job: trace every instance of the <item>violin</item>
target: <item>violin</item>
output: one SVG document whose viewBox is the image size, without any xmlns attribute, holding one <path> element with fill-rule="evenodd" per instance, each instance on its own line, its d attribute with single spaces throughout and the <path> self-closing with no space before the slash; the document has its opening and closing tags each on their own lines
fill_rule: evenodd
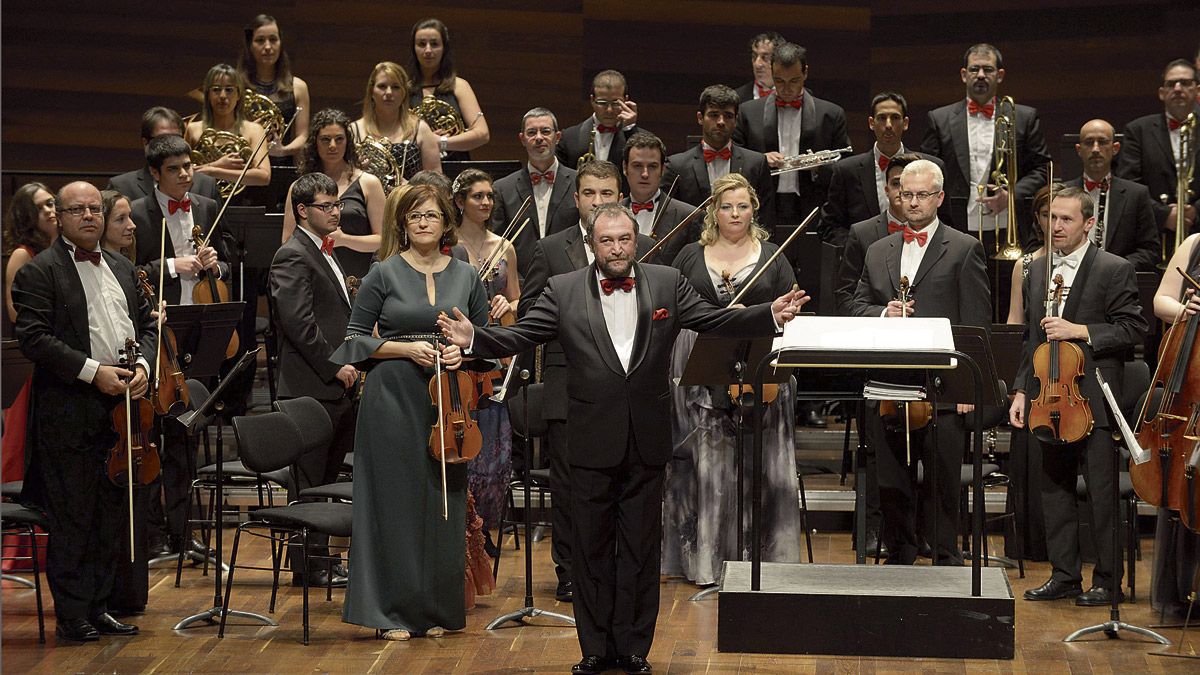
<svg viewBox="0 0 1200 675">
<path fill-rule="evenodd" d="M 925 427 L 931 421 L 933 412 L 932 404 L 926 401 L 907 401 L 881 400 L 879 404 L 879 414 L 886 429 L 893 432 L 903 431 L 907 434 Z M 901 275 L 898 292 L 896 299 L 901 303 L 901 318 L 907 318 L 907 305 L 912 299 L 912 289 L 907 275 Z M 911 440 L 906 438 L 906 444 L 909 444 L 909 454 L 911 463 Z"/>
<path fill-rule="evenodd" d="M 159 415 L 178 414 L 190 406 L 190 393 L 186 383 L 186 378 L 180 368 L 177 359 L 178 349 L 175 335 L 172 330 L 163 323 L 163 316 L 158 318 L 158 347 L 156 359 L 155 378 L 152 384 L 150 397 L 155 412 Z M 156 302 L 155 294 L 149 282 L 146 270 L 138 269 L 138 286 L 143 295 L 152 306 L 161 306 L 161 302 Z M 165 385 L 161 376 L 164 369 L 167 371 Z"/>
<path fill-rule="evenodd" d="M 159 476 L 161 468 L 157 445 L 153 441 L 152 429 L 155 415 L 152 403 L 145 397 L 133 400 L 127 387 L 124 400 L 115 407 L 112 413 L 113 424 L 119 435 L 119 439 L 108 453 L 106 469 L 109 480 L 119 487 L 127 487 L 129 507 L 130 558 L 133 563 L 135 553 L 133 511 L 133 485 L 147 485 Z M 127 337 L 121 361 L 127 367 L 132 369 L 141 354 L 133 339 Z"/>
<path fill-rule="evenodd" d="M 743 407 L 753 406 L 754 386 L 750 384 L 736 383 L 728 386 L 728 394 L 731 401 L 736 404 Z M 778 398 L 779 385 L 774 383 L 764 383 L 761 398 L 764 405 L 768 405 Z M 722 270 L 721 288 L 732 298 L 737 294 L 731 276 L 727 270 Z M 745 363 L 749 356 L 751 343 L 745 342 L 738 362 Z"/>
<path fill-rule="evenodd" d="M 1094 422 L 1088 401 L 1079 391 L 1078 380 L 1084 376 L 1085 355 L 1078 345 L 1060 340 L 1049 340 L 1036 348 L 1033 357 L 1033 371 L 1040 384 L 1039 396 L 1030 404 L 1028 423 L 1031 433 L 1044 444 L 1061 445 L 1083 440 L 1092 432 Z M 1053 277 L 1054 290 L 1047 302 L 1047 316 L 1058 317 L 1064 294 L 1062 274 Z M 1052 269 L 1051 260 L 1047 258 L 1047 269 Z"/>
<path fill-rule="evenodd" d="M 228 285 L 209 271 L 202 271 L 203 282 L 195 285 L 193 289 L 193 304 L 212 304 L 229 302 L 231 297 Z M 238 352 L 240 345 L 238 334 L 234 331 L 227 346 L 226 359 L 233 358 Z M 192 231 L 194 247 L 198 250 L 206 246 L 203 232 L 199 226 L 194 226 Z"/>
<path fill-rule="evenodd" d="M 432 403 L 436 410 L 436 416 L 431 431 L 428 448 L 434 460 L 440 463 L 443 493 L 443 518 L 448 519 L 446 464 L 465 463 L 477 456 L 482 448 L 482 435 L 472 415 L 477 403 L 477 396 L 472 377 L 462 369 L 448 370 L 443 369 L 439 352 L 435 364 L 435 376 L 430 379 L 428 388 Z"/>
</svg>

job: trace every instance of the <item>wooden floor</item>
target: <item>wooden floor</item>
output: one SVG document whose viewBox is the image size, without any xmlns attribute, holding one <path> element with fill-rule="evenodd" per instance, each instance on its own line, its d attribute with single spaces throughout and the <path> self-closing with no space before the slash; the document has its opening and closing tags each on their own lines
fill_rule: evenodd
<svg viewBox="0 0 1200 675">
<path fill-rule="evenodd" d="M 173 588 L 173 571 L 152 570 L 150 604 L 146 614 L 132 620 L 141 626 L 141 636 L 128 639 L 110 638 L 80 646 L 54 643 L 52 611 L 47 607 L 48 645 L 37 644 L 33 591 L 6 586 L 3 591 L 2 665 L 5 673 L 109 672 L 124 673 L 226 672 L 487 673 L 567 672 L 579 655 L 574 629 L 546 620 L 490 631 L 483 627 L 494 618 L 524 605 L 523 557 L 509 547 L 502 558 L 499 589 L 469 613 L 467 631 L 437 639 L 422 638 L 403 643 L 374 640 L 372 631 L 342 623 L 340 593 L 327 603 L 322 592 L 311 595 L 312 644 L 301 645 L 301 589 L 284 588 L 275 616 L 281 626 L 271 629 L 245 623 L 229 626 L 225 639 L 217 639 L 215 626 L 202 625 L 180 632 L 171 629 L 180 618 L 212 606 L 212 577 L 202 577 L 199 569 L 186 569 L 182 588 Z M 1151 656 L 1147 653 L 1173 650 L 1135 638 L 1108 640 L 1102 636 L 1083 643 L 1065 644 L 1061 638 L 1077 628 L 1107 620 L 1108 609 L 1078 609 L 1067 601 L 1047 603 L 1016 602 L 1016 655 L 1013 661 L 988 661 L 725 654 L 716 651 L 717 602 L 715 596 L 699 602 L 688 602 L 696 588 L 673 578 L 662 583 L 661 608 L 654 647 L 649 657 L 659 673 L 727 673 L 970 672 L 1103 673 L 1200 672 L 1200 661 Z M 236 609 L 266 613 L 269 593 L 269 572 L 239 572 L 231 605 Z M 570 614 L 570 605 L 554 602 L 548 539 L 534 545 L 535 607 Z M 1122 606 L 1122 620 L 1145 627 L 1157 622 L 1147 602 L 1152 540 L 1146 538 L 1144 559 L 1138 566 L 1139 600 Z M 815 556 L 819 562 L 853 562 L 847 534 L 816 534 Z M 1028 564 L 1025 580 L 1014 569 L 1008 574 L 1016 596 L 1049 576 L 1047 563 Z M 239 560 L 267 561 L 265 543 L 243 549 Z M 1183 644 L 1184 654 L 1200 652 L 1200 631 L 1192 631 Z M 804 630 L 805 621 L 820 621 L 822 617 L 797 617 L 796 630 Z M 1179 629 L 1162 629 L 1173 642 L 1179 638 Z"/>
</svg>

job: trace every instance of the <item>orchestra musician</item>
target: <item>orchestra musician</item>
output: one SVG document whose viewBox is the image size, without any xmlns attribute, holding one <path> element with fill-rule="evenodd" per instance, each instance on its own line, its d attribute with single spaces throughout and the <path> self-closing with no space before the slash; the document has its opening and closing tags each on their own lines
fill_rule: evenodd
<svg viewBox="0 0 1200 675">
<path fill-rule="evenodd" d="M 237 74 L 258 93 L 270 99 L 278 108 L 285 126 L 291 125 L 285 138 L 273 138 L 268 141 L 272 165 L 276 166 L 297 163 L 308 134 L 311 109 L 308 83 L 292 74 L 288 53 L 283 49 L 279 27 L 274 17 L 266 14 L 258 14 L 243 30 L 244 36 L 243 49 L 237 61 Z"/>
<path fill-rule="evenodd" d="M 793 43 L 784 42 L 775 46 L 771 66 L 776 91 L 764 98 L 743 103 L 739 109 L 733 139 L 735 143 L 765 154 L 768 165 L 773 169 L 780 168 L 785 158 L 809 151 L 834 150 L 850 146 L 844 109 L 836 104 L 813 96 L 805 87 L 809 74 L 806 49 Z M 775 191 L 775 217 L 762 220 L 777 225 L 799 225 L 811 210 L 825 203 L 829 187 L 830 171 L 827 166 L 811 171 L 789 171 L 772 178 Z"/>
<path fill-rule="evenodd" d="M 409 110 L 410 80 L 404 69 L 394 62 L 384 61 L 375 65 L 368 80 L 362 108 L 362 116 L 353 122 L 354 140 L 360 142 L 368 138 L 384 139 L 400 170 L 402 179 L 406 180 L 422 169 L 441 171 L 441 159 L 438 138 L 422 119 Z"/>
<path fill-rule="evenodd" d="M 131 217 L 131 203 L 128 197 L 116 191 L 106 190 L 101 192 L 105 216 L 105 229 L 100 244 L 107 251 L 133 260 L 136 224 Z"/>
<path fill-rule="evenodd" d="M 774 183 L 765 157 L 762 153 L 746 147 L 734 140 L 734 131 L 739 112 L 739 98 L 732 89 L 724 85 L 712 85 L 701 91 L 696 117 L 702 132 L 701 144 L 683 152 L 672 155 L 668 158 L 661 185 L 663 189 L 669 189 L 672 184 L 676 184 L 674 196 L 685 203 L 699 205 L 709 197 L 717 180 L 731 173 L 740 173 L 751 183 L 762 205 L 762 219 L 765 225 L 773 221 L 774 209 Z"/>
<path fill-rule="evenodd" d="M 719 309 L 705 302 L 674 268 L 634 262 L 637 223 L 629 210 L 618 204 L 601 204 L 591 215 L 586 226 L 595 264 L 550 279 L 539 300 L 510 328 L 472 325 L 458 308 L 437 322 L 450 341 L 474 357 L 491 358 L 514 354 L 557 338 L 562 345 L 568 367 L 568 423 L 575 618 L 583 659 L 573 667 L 572 673 L 599 673 L 618 664 L 627 673 L 652 673 L 648 660 L 658 610 L 663 467 L 672 455 L 667 403 L 669 353 L 680 328 L 730 335 L 769 335 L 793 318 L 807 299 L 802 291 L 791 291 L 772 302 L 747 309 Z"/>
<path fill-rule="evenodd" d="M 735 89 L 740 101 L 746 102 L 766 97 L 774 91 L 774 83 L 771 72 L 772 57 L 775 46 L 786 41 L 778 32 L 768 31 L 756 35 L 750 40 L 749 48 L 753 76 L 753 80 Z"/>
<path fill-rule="evenodd" d="M 1074 146 L 1083 164 L 1083 175 L 1066 184 L 1084 188 L 1097 206 L 1097 224 L 1089 230 L 1089 239 L 1100 248 L 1130 261 L 1137 271 L 1154 272 L 1160 259 L 1161 247 L 1159 229 L 1154 217 L 1153 202 L 1148 189 L 1143 185 L 1112 175 L 1113 158 L 1119 154 L 1122 143 L 1114 141 L 1114 129 L 1106 120 L 1096 119 L 1084 124 L 1079 133 L 1081 141 Z"/>
<path fill-rule="evenodd" d="M 940 222 L 936 211 L 945 198 L 941 169 L 930 160 L 919 159 L 906 165 L 901 173 L 899 198 L 905 213 L 906 227 L 875 242 L 866 250 L 861 277 L 854 293 L 851 314 L 864 317 L 943 317 L 953 324 L 990 328 L 991 302 L 981 242 Z M 878 413 L 878 403 L 870 401 L 866 412 L 868 443 L 875 447 L 881 508 L 883 516 L 883 542 L 888 551 L 887 564 L 914 564 L 922 543 L 918 536 L 915 461 L 921 457 L 926 479 L 921 484 L 924 533 L 933 549 L 935 564 L 961 565 L 963 559 L 956 543 L 959 520 L 959 481 L 966 430 L 963 415 L 974 410 L 970 404 L 938 405 L 936 421 L 909 432 L 902 419 L 896 431 L 888 429 Z M 902 276 L 910 280 L 911 297 L 906 306 L 896 297 Z M 937 503 L 932 501 L 935 472 Z M 907 461 L 910 448 L 912 463 Z"/>
<path fill-rule="evenodd" d="M 1123 149 L 1118 157 L 1116 175 L 1144 185 L 1149 189 L 1157 225 L 1171 234 L 1171 244 L 1167 250 L 1172 250 L 1177 217 L 1176 194 L 1176 165 L 1179 153 L 1180 137 L 1179 125 L 1195 110 L 1200 89 L 1197 84 L 1197 71 L 1195 65 L 1184 59 L 1174 59 L 1162 71 L 1162 83 L 1158 89 L 1158 98 L 1163 103 L 1164 111 L 1139 117 L 1125 125 Z M 1192 196 L 1184 211 L 1184 221 L 1190 232 L 1196 231 L 1196 200 L 1200 194 L 1200 170 L 1189 185 Z M 1193 151 L 1200 155 L 1200 151 L 1193 146 Z"/>
<path fill-rule="evenodd" d="M 997 90 L 1005 75 L 1001 53 L 995 46 L 981 43 L 970 46 L 964 54 L 960 76 L 966 90 L 966 99 L 937 108 L 928 113 L 926 132 L 919 150 L 942 159 L 946 168 L 946 192 L 950 206 L 950 225 L 956 229 L 973 233 L 980 232 L 980 212 L 982 207 L 984 247 L 990 252 L 1001 235 L 997 230 L 1007 217 L 1001 214 L 1007 209 L 1008 197 L 1006 190 L 991 185 L 995 146 L 995 114 Z M 1028 106 L 1015 105 L 1015 129 L 1018 179 L 1014 196 L 1018 205 L 1046 183 L 1046 167 L 1050 158 L 1041 129 L 1037 110 Z M 989 191 L 980 202 L 976 185 L 989 185 Z M 1025 224 L 1021 223 L 1021 242 L 1029 236 Z"/>
<path fill-rule="evenodd" d="M 401 187 L 389 194 L 378 264 L 367 274 L 356 297 L 344 341 L 330 358 L 335 364 L 372 365 L 361 399 L 355 438 L 354 523 L 354 553 L 350 557 L 350 577 L 343 610 L 343 621 L 381 630 L 383 639 L 404 640 L 419 636 L 435 637 L 465 628 L 464 583 L 468 467 L 461 463 L 446 464 L 446 494 L 438 461 L 430 457 L 429 430 L 435 417 L 428 386 L 438 358 L 443 369 L 456 370 L 463 361 L 460 347 L 441 345 L 435 320 L 439 313 L 465 307 L 474 323 L 486 324 L 489 302 L 478 274 L 469 264 L 442 253 L 442 247 L 456 244 L 455 215 L 449 198 L 431 185 Z M 404 514 L 380 528 L 379 514 Z"/>
<path fill-rule="evenodd" d="M 306 451 L 295 460 L 287 501 L 296 501 L 302 489 L 336 482 L 345 454 L 353 449 L 357 408 L 352 396 L 359 374 L 353 365 L 336 365 L 328 360 L 345 336 L 352 303 L 346 284 L 346 274 L 335 255 L 333 233 L 339 229 L 344 203 L 340 197 L 341 187 L 334 178 L 315 171 L 303 174 L 290 188 L 292 214 L 298 225 L 288 240 L 276 251 L 268 276 L 280 335 L 278 381 L 279 399 L 311 397 L 319 401 L 330 417 L 333 441 L 327 446 Z M 309 534 L 308 570 L 301 569 L 299 554 L 291 555 L 293 585 L 304 585 L 300 575 L 308 574 L 308 586 L 345 585 L 346 574 L 335 565 L 332 580 L 324 563 L 312 556 L 328 556 L 326 536 Z"/>
<path fill-rule="evenodd" d="M 887 210 L 890 199 L 887 194 L 886 175 L 889 162 L 899 154 L 911 152 L 903 143 L 903 135 L 909 124 L 906 99 L 899 93 L 887 91 L 874 96 L 868 126 L 876 140 L 871 151 L 843 158 L 832 165 L 827 199 L 821 209 L 819 229 L 823 240 L 838 245 L 844 245 L 851 225 L 874 217 Z M 931 160 L 944 170 L 943 161 L 929 155 L 913 152 L 917 157 Z M 945 220 L 947 207 L 945 203 L 939 212 L 939 218 Z M 853 286 L 848 292 L 853 293 Z"/>
<path fill-rule="evenodd" d="M 195 172 L 231 184 L 235 183 L 241 175 L 242 186 L 264 186 L 270 183 L 271 172 L 270 163 L 265 160 L 268 150 L 262 142 L 265 130 L 259 123 L 246 119 L 241 101 L 246 87 L 240 76 L 232 66 L 223 63 L 213 66 L 206 74 L 202 85 L 203 103 L 200 119 L 187 123 L 183 136 L 191 148 L 196 148 L 209 130 L 229 132 L 244 139 L 248 148 L 247 154 L 253 153 L 249 160 L 250 168 L 242 175 L 246 162 L 243 157 L 230 153 L 204 164 L 195 167 Z"/>
<path fill-rule="evenodd" d="M 1112 505 L 1114 447 L 1105 402 L 1093 372 L 1099 368 L 1119 401 L 1123 382 L 1123 363 L 1142 340 L 1148 327 L 1139 304 L 1134 268 L 1131 262 L 1095 247 L 1088 239 L 1088 232 L 1094 225 L 1094 203 L 1084 189 L 1070 186 L 1051 196 L 1051 256 L 1033 260 L 1022 288 L 1029 302 L 1025 310 L 1028 331 L 1008 418 L 1015 429 L 1025 429 L 1031 402 L 1037 398 L 1042 373 L 1034 374 L 1034 349 L 1048 340 L 1068 341 L 1082 349 L 1085 361 L 1079 390 L 1086 399 L 1095 425 L 1089 436 L 1080 441 L 1048 447 L 1030 432 L 1026 440 L 1041 453 L 1041 490 L 1048 556 L 1053 570 L 1049 581 L 1024 593 L 1025 600 L 1054 600 L 1074 597 L 1078 606 L 1107 606 L 1111 601 L 1110 584 L 1115 574 L 1118 588 L 1124 571 L 1119 559 L 1114 570 L 1112 528 L 1116 526 Z M 1083 593 L 1076 499 L 1076 480 L 1081 470 L 1087 487 L 1096 562 L 1090 589 Z M 1044 302 L 1054 290 L 1046 287 L 1048 263 L 1055 277 L 1061 274 L 1067 294 L 1059 316 L 1049 316 Z"/>
<path fill-rule="evenodd" d="M 144 112 L 141 119 L 141 139 L 144 157 L 145 146 L 155 137 L 168 134 L 183 135 L 184 125 L 178 113 L 169 107 L 153 106 Z M 140 169 L 114 176 L 105 189 L 117 191 L 132 201 L 153 193 L 155 182 L 144 162 Z M 191 191 L 217 201 L 221 199 L 216 181 L 209 175 L 202 173 L 194 173 Z"/>
<path fill-rule="evenodd" d="M 720 582 L 725 560 L 748 560 L 749 536 L 744 537 L 746 550 L 738 550 L 737 510 L 738 408 L 747 406 L 741 395 L 731 396 L 728 387 L 671 387 L 673 454 L 666 467 L 663 512 L 663 574 L 684 576 L 701 587 Z M 763 273 L 738 304 L 743 307 L 769 301 L 791 289 L 796 281 L 792 264 L 782 255 L 767 263 L 779 247 L 768 241 L 770 235 L 756 222 L 757 196 L 744 176 L 734 173 L 717 180 L 713 187 L 713 200 L 707 208 L 700 240 L 684 247 L 672 264 L 700 296 L 710 304 L 726 308 L 756 273 Z M 779 385 L 774 401 L 764 401 L 763 478 L 762 560 L 772 562 L 800 562 L 802 533 L 795 448 L 795 388 L 790 382 Z M 679 334 L 671 356 L 671 380 L 682 376 L 698 334 L 686 329 Z M 740 427 L 745 440 L 741 456 L 748 475 L 752 446 L 752 422 Z M 746 508 L 740 527 L 748 534 L 751 512 Z M 743 485 L 747 505 L 750 501 L 749 481 Z"/>
<path fill-rule="evenodd" d="M 98 640 L 100 635 L 135 635 L 138 627 L 120 622 L 109 614 L 107 606 L 128 514 L 124 489 L 110 482 L 105 465 L 106 456 L 121 440 L 112 423 L 111 412 L 127 389 L 135 399 L 146 393 L 150 368 L 144 358 L 131 365 L 118 365 L 119 352 L 127 339 L 136 339 L 145 355 L 154 353 L 156 332 L 150 304 L 139 298 L 134 266 L 125 258 L 105 252 L 98 245 L 105 231 L 101 192 L 89 183 L 75 182 L 62 187 L 55 200 L 62 236 L 17 272 L 12 295 L 17 310 L 16 335 L 22 351 L 34 364 L 29 435 L 30 464 L 20 502 L 40 506 L 47 514 L 49 533 L 46 576 L 54 599 L 57 636 L 72 642 Z"/>
<path fill-rule="evenodd" d="M 459 119 L 463 122 L 464 130 L 456 134 L 450 129 L 432 129 L 434 135 L 438 137 L 439 151 L 447 161 L 465 161 L 470 159 L 470 151 L 486 145 L 490 139 L 490 131 L 475 92 L 467 81 L 456 73 L 448 30 L 443 22 L 435 18 L 427 18 L 414 23 L 412 31 L 412 56 L 409 70 L 420 77 L 419 86 L 413 86 L 408 99 L 410 107 L 417 108 L 424 98 L 433 98 L 446 102 L 457 111 Z"/>
<path fill-rule="evenodd" d="M 624 146 L 622 164 L 625 183 L 629 189 L 629 196 L 621 200 L 621 204 L 631 208 L 638 223 L 639 234 L 658 240 L 666 236 L 696 208 L 692 205 L 671 197 L 661 187 L 666 160 L 665 144 L 656 136 L 644 130 L 630 136 Z M 699 222 L 693 222 L 672 237 L 655 255 L 655 262 L 671 262 L 684 245 L 699 240 L 700 228 Z"/>
<path fill-rule="evenodd" d="M 638 131 L 638 105 L 627 97 L 627 85 L 625 77 L 617 70 L 604 70 L 595 75 L 592 82 L 592 92 L 589 98 L 593 113 L 586 120 L 563 131 L 561 140 L 556 147 L 556 155 L 561 163 L 576 169 L 581 157 L 590 152 L 594 159 L 606 160 L 616 164 L 618 159 L 623 157 L 625 144 L 630 136 Z"/>
<path fill-rule="evenodd" d="M 361 279 L 366 275 L 375 252 L 379 248 L 386 195 L 381 181 L 374 175 L 364 171 L 358 166 L 358 157 L 351 130 L 351 121 L 344 112 L 334 109 L 323 109 L 313 116 L 312 132 L 306 140 L 297 169 L 300 176 L 314 171 L 330 177 L 338 184 L 339 192 L 337 198 L 343 205 L 337 225 L 329 235 L 334 243 L 334 254 L 345 273 Z M 290 193 L 286 198 L 283 228 L 283 242 L 291 238 L 297 223 Z"/>
<path fill-rule="evenodd" d="M 555 114 L 543 107 L 534 107 L 523 115 L 518 137 L 527 154 L 525 166 L 494 183 L 495 204 L 490 225 L 494 231 L 503 232 L 520 210 L 523 203 L 532 195 L 532 204 L 514 225 L 519 228 L 527 217 L 530 222 L 513 241 L 518 257 L 518 271 L 522 277 L 526 276 L 536 242 L 548 235 L 575 227 L 581 217 L 569 195 L 576 179 L 576 168 L 560 162 L 556 154 L 556 146 L 563 138 Z"/>
</svg>

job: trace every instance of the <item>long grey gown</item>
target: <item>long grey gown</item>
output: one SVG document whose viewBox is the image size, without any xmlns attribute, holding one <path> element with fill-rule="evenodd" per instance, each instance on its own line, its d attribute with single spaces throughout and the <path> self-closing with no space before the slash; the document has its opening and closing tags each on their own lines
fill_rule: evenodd
<svg viewBox="0 0 1200 675">
<path fill-rule="evenodd" d="M 427 385 L 434 372 L 404 358 L 375 361 L 367 377 L 357 421 L 353 499 L 353 545 L 349 562 L 349 582 L 342 614 L 345 622 L 381 629 L 405 629 L 417 636 L 436 626 L 452 630 L 465 628 L 464 579 L 467 464 L 447 465 L 448 517 L 443 520 L 441 470 L 426 448 L 434 416 Z M 364 364 L 387 338 L 436 334 L 437 313 L 458 307 L 477 324 L 485 323 L 488 303 L 474 267 L 452 258 L 444 271 L 434 274 L 436 303 L 428 303 L 425 277 L 398 254 L 372 267 L 358 293 L 343 344 L 330 359 L 337 363 Z M 371 337 L 376 324 L 381 338 Z"/>
</svg>

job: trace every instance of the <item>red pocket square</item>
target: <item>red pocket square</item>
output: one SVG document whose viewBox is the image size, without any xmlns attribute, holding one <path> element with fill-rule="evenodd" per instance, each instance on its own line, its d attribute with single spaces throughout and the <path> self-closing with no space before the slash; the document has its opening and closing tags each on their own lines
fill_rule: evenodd
<svg viewBox="0 0 1200 675">
<path fill-rule="evenodd" d="M 655 321 L 667 319 L 669 317 L 669 313 L 667 309 L 663 308 L 659 308 L 653 311 L 652 320 Z"/>
</svg>

